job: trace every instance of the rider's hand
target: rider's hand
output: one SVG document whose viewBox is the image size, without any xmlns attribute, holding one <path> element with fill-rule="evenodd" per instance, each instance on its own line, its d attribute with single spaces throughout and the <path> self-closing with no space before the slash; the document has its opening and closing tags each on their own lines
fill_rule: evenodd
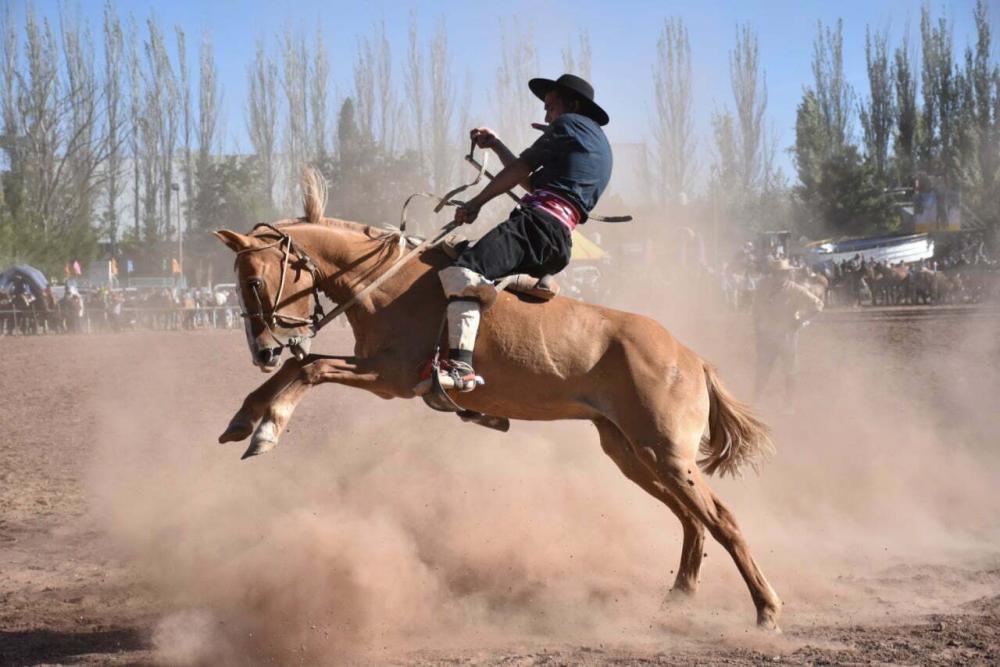
<svg viewBox="0 0 1000 667">
<path fill-rule="evenodd" d="M 476 128 L 471 130 L 470 137 L 477 147 L 484 149 L 492 149 L 497 145 L 498 141 L 496 134 L 489 128 L 481 127 L 483 128 Z"/>
<path fill-rule="evenodd" d="M 460 224 L 470 224 L 474 222 L 477 217 L 479 212 L 479 208 L 473 205 L 467 203 L 459 205 L 456 209 L 454 221 Z"/>
</svg>

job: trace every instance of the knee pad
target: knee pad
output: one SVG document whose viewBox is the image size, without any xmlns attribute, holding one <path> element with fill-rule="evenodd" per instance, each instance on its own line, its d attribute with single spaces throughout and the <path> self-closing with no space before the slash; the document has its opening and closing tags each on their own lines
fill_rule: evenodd
<svg viewBox="0 0 1000 667">
<path fill-rule="evenodd" d="M 455 266 L 450 266 L 437 272 L 445 294 L 450 299 L 472 299 L 480 302 L 484 310 L 493 304 L 497 297 L 497 291 L 492 281 L 477 273 L 467 268 Z"/>
</svg>

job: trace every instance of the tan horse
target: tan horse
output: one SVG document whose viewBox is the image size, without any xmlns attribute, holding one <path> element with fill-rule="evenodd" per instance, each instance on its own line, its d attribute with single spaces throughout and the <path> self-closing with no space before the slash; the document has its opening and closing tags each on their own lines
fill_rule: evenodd
<svg viewBox="0 0 1000 667">
<path fill-rule="evenodd" d="M 560 297 L 544 303 L 530 302 L 506 292 L 484 313 L 476 348 L 476 366 L 488 383 L 470 393 L 452 395 L 461 406 L 488 414 L 524 420 L 584 419 L 595 423 L 602 447 L 626 476 L 673 511 L 683 526 L 682 555 L 672 594 L 693 595 L 698 583 L 706 527 L 732 556 L 751 593 L 760 626 L 776 630 L 781 603 L 754 560 L 732 512 L 716 497 L 702 473 L 736 474 L 742 466 L 752 466 L 772 448 L 766 428 L 722 387 L 712 366 L 674 339 L 663 327 L 649 318 Z M 355 356 L 289 358 L 277 373 L 247 397 L 219 442 L 252 438 L 249 454 L 271 449 L 309 388 L 327 381 L 364 389 L 384 398 L 410 398 L 436 342 L 446 303 L 436 272 L 450 261 L 439 247 L 424 252 L 346 313 L 356 339 Z M 275 230 L 260 226 L 248 235 L 222 230 L 216 235 L 238 255 L 235 262 L 241 296 L 248 312 L 247 335 L 254 363 L 267 371 L 276 368 L 280 349 L 274 339 L 285 333 L 305 333 L 315 286 L 336 303 L 344 303 L 389 267 L 399 255 L 398 236 L 350 222 L 322 218 L 323 200 L 309 191 L 304 218 L 274 224 L 295 245 L 291 254 Z"/>
</svg>

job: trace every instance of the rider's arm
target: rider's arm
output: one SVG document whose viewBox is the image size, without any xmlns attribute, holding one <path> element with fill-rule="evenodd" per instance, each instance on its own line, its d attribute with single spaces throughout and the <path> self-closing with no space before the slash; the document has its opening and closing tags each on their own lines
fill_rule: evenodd
<svg viewBox="0 0 1000 667">
<path fill-rule="evenodd" d="M 470 133 L 473 142 L 481 148 L 493 150 L 492 151 L 498 156 L 505 168 L 514 163 L 518 158 L 496 135 L 490 128 L 475 128 Z M 529 179 L 526 177 L 514 185 L 519 185 L 529 192 L 532 190 Z"/>
<path fill-rule="evenodd" d="M 490 147 L 497 156 L 498 156 L 504 167 L 508 166 L 518 158 L 498 137 Z"/>
<path fill-rule="evenodd" d="M 509 148 L 498 139 L 497 144 L 493 149 L 500 159 L 503 164 L 505 169 L 509 167 L 520 159 L 510 151 Z M 517 181 L 514 185 L 519 186 L 528 192 L 533 190 L 529 177 L 533 169 L 529 168 L 525 176 Z M 507 189 L 512 189 L 513 187 Z"/>
</svg>

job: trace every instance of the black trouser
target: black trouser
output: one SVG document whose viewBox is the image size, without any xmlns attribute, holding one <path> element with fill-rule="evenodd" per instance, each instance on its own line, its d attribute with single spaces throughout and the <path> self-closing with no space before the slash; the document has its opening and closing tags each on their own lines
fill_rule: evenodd
<svg viewBox="0 0 1000 667">
<path fill-rule="evenodd" d="M 537 278 L 562 271 L 569 263 L 572 244 L 570 232 L 567 227 L 553 217 L 535 208 L 517 207 L 508 219 L 494 228 L 473 245 L 462 252 L 455 261 L 455 265 L 475 272 L 491 280 L 495 280 L 512 274 L 526 273 Z"/>
</svg>

